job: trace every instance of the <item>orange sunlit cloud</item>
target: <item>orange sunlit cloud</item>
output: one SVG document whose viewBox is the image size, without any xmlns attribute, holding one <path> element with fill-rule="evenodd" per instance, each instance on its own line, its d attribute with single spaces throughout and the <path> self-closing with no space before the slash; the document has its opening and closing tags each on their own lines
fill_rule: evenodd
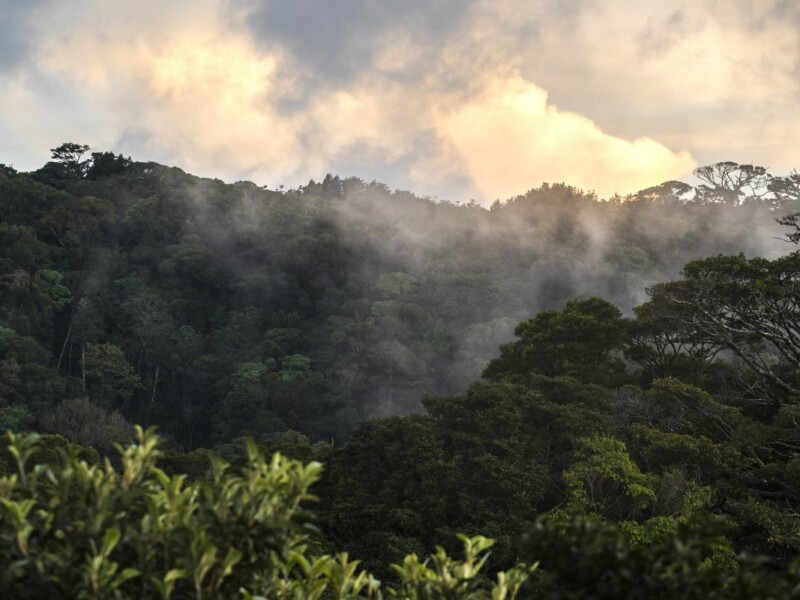
<svg viewBox="0 0 800 600">
<path fill-rule="evenodd" d="M 561 111 L 547 104 L 547 91 L 518 77 L 495 82 L 480 97 L 442 118 L 441 129 L 462 155 L 473 180 L 484 195 L 511 196 L 525 191 L 538 181 L 567 181 L 576 186 L 594 190 L 601 196 L 632 193 L 652 184 L 686 175 L 697 165 L 687 152 L 674 153 L 664 146 L 647 138 L 628 141 L 606 134 L 593 122 L 577 114 Z"/>
</svg>

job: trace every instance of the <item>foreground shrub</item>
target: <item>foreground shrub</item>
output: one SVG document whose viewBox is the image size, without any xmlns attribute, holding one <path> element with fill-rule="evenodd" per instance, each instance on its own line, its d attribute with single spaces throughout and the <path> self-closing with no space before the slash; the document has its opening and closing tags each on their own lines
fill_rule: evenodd
<svg viewBox="0 0 800 600">
<path fill-rule="evenodd" d="M 209 477 L 188 484 L 183 475 L 169 476 L 155 465 L 160 454 L 155 434 L 137 429 L 138 443 L 119 450 L 121 468 L 117 471 L 108 460 L 93 466 L 78 457 L 78 450 L 62 451 L 60 460 L 32 466 L 40 436 L 9 434 L 8 452 L 14 464 L 12 474 L 0 477 L 0 598 L 140 598 L 297 598 L 382 598 L 381 584 L 345 554 L 314 556 L 310 550 L 315 532 L 301 503 L 313 498 L 307 489 L 318 478 L 322 465 L 314 462 L 305 465 L 277 454 L 267 461 L 250 442 L 246 466 L 237 472 L 221 460 L 212 457 Z M 396 589 L 385 590 L 389 596 L 400 598 L 430 598 L 513 599 L 530 572 L 520 567 L 498 575 L 493 584 L 481 574 L 492 540 L 462 537 L 465 549 L 464 560 L 451 559 L 441 548 L 426 562 L 411 554 L 396 568 L 401 582 Z"/>
</svg>

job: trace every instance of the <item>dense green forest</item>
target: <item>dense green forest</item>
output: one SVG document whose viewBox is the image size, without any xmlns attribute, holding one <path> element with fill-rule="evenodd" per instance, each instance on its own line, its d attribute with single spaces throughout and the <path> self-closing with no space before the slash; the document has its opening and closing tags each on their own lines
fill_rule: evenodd
<svg viewBox="0 0 800 600">
<path fill-rule="evenodd" d="M 377 597 L 376 584 L 347 561 L 355 559 L 403 598 L 505 597 L 504 576 L 527 597 L 788 597 L 797 584 L 793 560 L 800 549 L 800 408 L 800 323 L 798 309 L 800 175 L 773 176 L 761 167 L 723 162 L 696 170 L 697 186 L 672 181 L 625 198 L 604 199 L 562 184 L 545 185 L 490 207 L 434 201 L 376 183 L 332 176 L 289 191 L 197 178 L 172 168 L 67 144 L 53 150 L 53 161 L 31 174 L 0 165 L 0 430 L 10 431 L 0 479 L 0 557 L 8 568 L 0 584 L 18 594 L 49 569 L 64 569 L 62 594 L 98 588 L 103 564 L 122 594 L 173 597 L 230 597 L 241 588 L 268 597 L 314 597 L 307 587 L 318 576 L 329 594 L 344 579 L 350 587 L 337 597 Z M 159 428 L 161 452 L 147 433 L 119 457 L 111 448 L 134 440 L 134 424 Z M 458 569 L 465 588 L 447 592 L 448 570 Z M 245 505 L 260 493 L 266 513 L 248 514 Z M 198 546 L 183 564 L 170 544 Z M 100 557 L 87 572 L 71 568 L 89 555 Z M 434 554 L 423 575 L 411 557 Z M 308 528 L 306 509 L 313 510 L 320 535 Z M 277 451 L 296 460 L 264 459 Z"/>
</svg>

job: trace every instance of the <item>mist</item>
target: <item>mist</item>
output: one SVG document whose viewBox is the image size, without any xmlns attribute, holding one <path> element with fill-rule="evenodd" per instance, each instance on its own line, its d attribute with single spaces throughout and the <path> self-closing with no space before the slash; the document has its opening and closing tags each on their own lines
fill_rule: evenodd
<svg viewBox="0 0 800 600">
<path fill-rule="evenodd" d="M 329 383 L 346 387 L 363 419 L 418 411 L 424 394 L 456 394 L 477 378 L 502 343 L 512 340 L 514 326 L 546 308 L 560 309 L 569 299 L 598 295 L 611 301 L 626 315 L 647 299 L 647 286 L 679 277 L 685 262 L 717 254 L 775 257 L 792 250 L 775 218 L 793 210 L 791 203 L 742 194 L 725 203 L 707 189 L 674 182 L 624 197 L 603 198 L 564 184 L 546 184 L 487 208 L 475 203 L 442 202 L 360 179 L 331 176 L 288 191 L 269 190 L 244 182 L 229 185 L 152 165 L 151 192 L 161 197 L 161 210 L 173 220 L 178 239 L 191 239 L 208 253 L 206 260 L 231 290 L 229 315 L 246 310 L 258 315 L 252 326 L 264 331 L 303 324 L 304 350 Z"/>
<path fill-rule="evenodd" d="M 722 163 L 698 172 L 697 186 L 673 180 L 629 195 L 604 197 L 561 183 L 541 185 L 487 207 L 473 201 L 445 202 L 353 177 L 328 176 L 288 190 L 269 189 L 244 180 L 229 184 L 150 162 L 134 162 L 109 153 L 99 154 L 87 171 L 63 158 L 29 174 L 2 168 L 2 207 L 10 256 L 9 281 L 27 282 L 19 273 L 42 279 L 38 285 L 64 284 L 58 311 L 45 302 L 37 311 L 53 323 L 4 307 L 5 322 L 21 336 L 34 336 L 54 358 L 56 385 L 87 387 L 101 406 L 120 411 L 130 422 L 160 425 L 184 447 L 222 444 L 247 434 L 259 438 L 292 429 L 316 439 L 344 439 L 365 419 L 418 412 L 424 396 L 462 393 L 513 336 L 514 327 L 545 309 L 561 309 L 568 300 L 598 296 L 611 301 L 626 316 L 647 299 L 648 286 L 678 278 L 686 262 L 718 254 L 774 257 L 792 251 L 776 218 L 798 211 L 797 175 L 782 176 L 751 165 Z M 123 358 L 137 384 L 118 395 L 85 382 L 83 352 L 86 345 Z"/>
<path fill-rule="evenodd" d="M 454 350 L 446 359 L 446 375 L 420 390 L 417 384 L 400 394 L 397 389 L 371 390 L 371 405 L 378 415 L 413 409 L 421 392 L 450 393 L 462 391 L 468 383 L 479 377 L 487 361 L 496 355 L 498 345 L 511 339 L 514 326 L 546 308 L 560 309 L 567 300 L 598 295 L 611 301 L 630 317 L 633 308 L 647 299 L 647 288 L 654 283 L 678 278 L 685 262 L 715 254 L 743 254 L 773 258 L 792 249 L 774 218 L 780 214 L 770 203 L 748 200 L 732 205 L 665 197 L 644 199 L 640 196 L 603 200 L 568 185 L 544 185 L 488 209 L 472 204 L 458 206 L 422 201 L 402 192 L 391 193 L 370 188 L 347 192 L 334 213 L 339 234 L 360 248 L 361 260 L 350 266 L 349 278 L 384 298 L 380 283 L 387 272 L 408 274 L 416 285 L 401 300 L 425 308 L 434 326 L 442 328 L 452 339 Z"/>
</svg>

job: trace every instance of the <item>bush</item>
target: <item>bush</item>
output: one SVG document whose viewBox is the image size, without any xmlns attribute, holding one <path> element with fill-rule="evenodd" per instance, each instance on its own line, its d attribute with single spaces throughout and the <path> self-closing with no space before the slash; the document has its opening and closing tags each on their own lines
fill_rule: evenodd
<svg viewBox="0 0 800 600">
<path fill-rule="evenodd" d="M 218 599 L 226 598 L 381 599 L 380 583 L 344 554 L 312 556 L 308 548 L 314 532 L 302 503 L 313 498 L 307 491 L 319 476 L 321 464 L 313 462 L 305 465 L 277 454 L 267 461 L 252 442 L 247 443 L 248 462 L 238 473 L 220 459 L 211 459 L 211 477 L 187 484 L 183 475 L 171 477 L 155 466 L 160 454 L 155 435 L 137 428 L 138 443 L 120 450 L 121 472 L 115 471 L 108 459 L 98 466 L 89 466 L 74 450 L 60 463 L 28 466 L 41 439 L 36 434 L 9 435 L 9 451 L 16 473 L 0 478 L 0 598 L 90 598 L 94 599 L 189 598 Z M 481 574 L 492 540 L 462 537 L 466 558 L 456 561 L 440 549 L 426 562 L 411 554 L 396 568 L 402 583 L 388 595 L 399 598 L 469 598 L 474 600 L 514 598 L 529 573 L 520 567 L 498 575 L 493 584 Z"/>
<path fill-rule="evenodd" d="M 111 412 L 95 404 L 87 398 L 76 398 L 62 401 L 50 412 L 41 417 L 41 424 L 46 431 L 62 435 L 74 443 L 94 447 L 102 451 L 110 451 L 115 443 L 126 443 L 133 439 L 133 428 L 118 411 Z"/>
</svg>

